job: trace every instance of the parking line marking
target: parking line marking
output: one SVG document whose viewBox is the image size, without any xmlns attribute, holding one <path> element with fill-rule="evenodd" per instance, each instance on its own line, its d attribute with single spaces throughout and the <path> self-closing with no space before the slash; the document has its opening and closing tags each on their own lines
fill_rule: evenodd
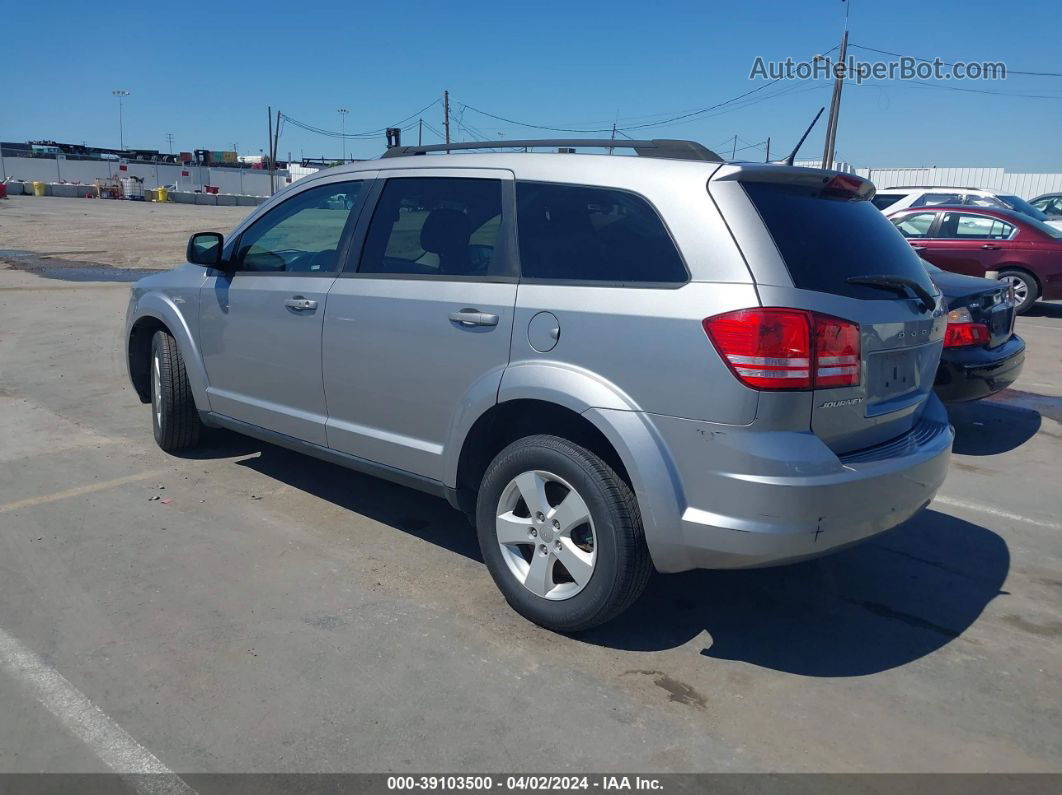
<svg viewBox="0 0 1062 795">
<path fill-rule="evenodd" d="M 128 783 L 136 792 L 150 794 L 195 795 L 192 788 L 104 713 L 55 669 L 17 639 L 0 629 L 0 667 L 33 692 L 36 699 L 109 768 L 120 775 L 129 776 Z"/>
<path fill-rule="evenodd" d="M 1057 331 L 1062 331 L 1062 327 L 1049 326 L 1031 323 L 1023 323 L 1021 327 L 1028 327 L 1048 330 Z"/>
<path fill-rule="evenodd" d="M 106 481 L 96 482 L 46 495 L 21 499 L 4 504 L 0 504 L 0 514 L 24 508 L 46 504 L 105 490 L 130 483 L 148 479 L 157 478 L 164 474 L 166 470 L 153 470 Z"/>
<path fill-rule="evenodd" d="M 993 507 L 977 503 L 973 503 L 944 496 L 938 495 L 933 502 L 972 511 L 984 513 L 1001 518 L 1007 519 L 1053 530 L 1062 531 L 1062 524 L 1036 519 L 1018 514 L 1000 510 Z"/>
</svg>

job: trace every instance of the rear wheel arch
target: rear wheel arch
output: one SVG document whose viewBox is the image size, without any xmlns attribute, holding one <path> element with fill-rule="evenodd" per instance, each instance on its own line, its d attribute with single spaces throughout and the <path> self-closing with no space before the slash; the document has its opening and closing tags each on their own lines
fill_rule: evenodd
<svg viewBox="0 0 1062 795">
<path fill-rule="evenodd" d="M 1029 268 L 1025 265 L 1020 263 L 1005 263 L 998 266 L 996 269 L 1001 274 L 1007 271 L 1017 271 L 1030 278 L 1036 285 L 1039 293 L 1042 294 L 1043 285 L 1039 277 Z"/>
<path fill-rule="evenodd" d="M 542 434 L 555 436 L 575 443 L 594 453 L 611 467 L 621 479 L 633 488 L 630 474 L 620 454 L 604 433 L 586 417 L 570 408 L 543 400 L 521 398 L 495 404 L 475 421 L 464 438 L 458 460 L 456 482 L 456 501 L 460 509 L 469 514 L 475 511 L 476 494 L 484 473 L 496 455 L 511 443 L 521 438 Z"/>
<path fill-rule="evenodd" d="M 1043 285 L 1037 275 L 1025 266 L 1018 264 L 1001 264 L 997 269 L 1001 278 L 1008 274 L 1012 274 L 1021 277 L 1030 283 L 1031 294 L 1027 300 L 1018 306 L 1017 313 L 1022 314 L 1030 309 L 1043 294 Z"/>
</svg>

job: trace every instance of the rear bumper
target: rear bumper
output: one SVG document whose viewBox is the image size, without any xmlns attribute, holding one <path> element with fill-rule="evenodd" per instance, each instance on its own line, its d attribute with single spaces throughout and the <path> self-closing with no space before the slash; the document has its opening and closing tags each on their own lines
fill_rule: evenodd
<svg viewBox="0 0 1062 795">
<path fill-rule="evenodd" d="M 960 402 L 980 399 L 989 396 L 1009 387 L 1016 381 L 1022 371 L 1025 355 L 1025 342 L 1015 334 L 1011 339 L 994 349 L 980 347 L 944 349 L 938 369 L 934 389 L 939 398 L 946 402 Z"/>
<path fill-rule="evenodd" d="M 652 418 L 674 461 L 684 503 L 678 528 L 655 527 L 648 543 L 657 569 L 666 573 L 696 568 L 750 568 L 786 563 L 825 554 L 892 528 L 912 516 L 928 504 L 945 478 L 954 434 L 940 400 L 930 397 L 919 424 L 906 434 L 883 445 L 838 457 L 813 433 L 755 431 L 674 418 Z"/>
</svg>

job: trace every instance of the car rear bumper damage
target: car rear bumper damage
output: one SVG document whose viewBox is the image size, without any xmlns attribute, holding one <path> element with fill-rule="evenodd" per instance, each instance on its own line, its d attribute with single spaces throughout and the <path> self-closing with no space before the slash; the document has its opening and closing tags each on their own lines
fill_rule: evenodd
<svg viewBox="0 0 1062 795">
<path fill-rule="evenodd" d="M 1022 371 L 1025 355 L 1025 342 L 1017 335 L 994 349 L 979 347 L 951 349 L 944 352 L 937 373 L 934 389 L 939 398 L 946 402 L 959 402 L 980 399 L 1006 389 L 1016 381 Z"/>
<path fill-rule="evenodd" d="M 675 418 L 653 417 L 654 423 L 674 460 L 684 503 L 677 528 L 653 528 L 649 543 L 658 571 L 670 572 L 699 568 L 752 568 L 792 562 L 830 552 L 895 527 L 929 504 L 945 477 L 954 434 L 941 401 L 931 397 L 918 424 L 903 436 L 865 450 L 836 455 L 814 433 L 763 432 Z"/>
</svg>

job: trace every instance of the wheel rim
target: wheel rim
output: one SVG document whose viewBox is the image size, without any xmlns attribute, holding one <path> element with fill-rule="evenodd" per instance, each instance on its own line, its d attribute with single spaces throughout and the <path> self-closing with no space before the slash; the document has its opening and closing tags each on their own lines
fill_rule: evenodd
<svg viewBox="0 0 1062 795">
<path fill-rule="evenodd" d="M 1029 288 L 1025 280 L 1013 275 L 1005 275 L 1000 280 L 1013 288 L 1015 298 L 1019 304 L 1023 303 L 1027 300 L 1029 293 Z"/>
<path fill-rule="evenodd" d="M 591 579 L 596 566 L 597 554 L 596 531 L 586 502 L 570 484 L 555 474 L 540 469 L 522 473 L 511 480 L 502 492 L 496 511 L 496 536 L 502 555 L 510 572 L 523 586 L 536 595 L 551 600 L 569 599 L 582 591 Z"/>
<path fill-rule="evenodd" d="M 152 380 L 152 405 L 157 426 L 161 428 L 162 409 L 161 400 L 161 386 L 160 363 L 157 355 L 153 357 Z"/>
</svg>

